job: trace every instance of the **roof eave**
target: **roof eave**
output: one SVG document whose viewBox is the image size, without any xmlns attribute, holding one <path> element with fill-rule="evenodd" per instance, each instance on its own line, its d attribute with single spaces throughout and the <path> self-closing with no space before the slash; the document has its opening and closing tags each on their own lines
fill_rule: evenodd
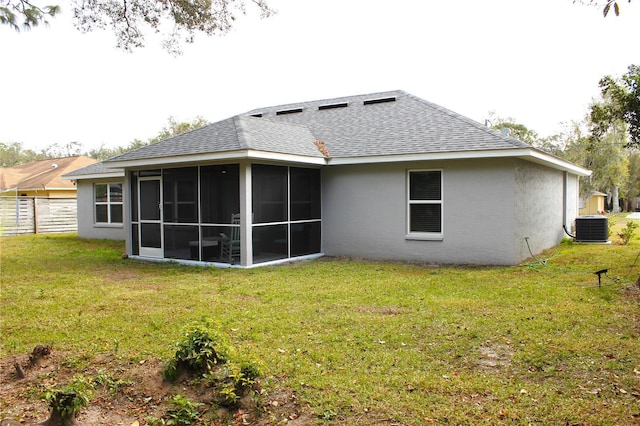
<svg viewBox="0 0 640 426">
<path fill-rule="evenodd" d="M 348 165 L 397 162 L 431 161 L 446 160 L 471 159 L 492 158 L 519 158 L 548 166 L 556 169 L 570 172 L 579 176 L 589 176 L 591 171 L 532 148 L 514 148 L 512 149 L 505 149 L 445 152 L 418 153 L 374 156 L 350 157 L 334 157 L 327 160 L 328 165 Z"/>
<path fill-rule="evenodd" d="M 560 170 L 570 172 L 573 174 L 584 177 L 592 175 L 592 171 L 579 166 L 551 155 L 539 150 L 531 148 L 525 159 L 526 159 L 535 163 L 541 164 Z"/>
<path fill-rule="evenodd" d="M 115 170 L 111 172 L 91 173 L 92 174 L 77 175 L 62 175 L 61 178 L 67 180 L 73 181 L 77 180 L 90 179 L 98 179 L 113 178 L 117 178 L 124 177 L 124 170 Z"/>
<path fill-rule="evenodd" d="M 146 168 L 160 166 L 176 165 L 195 164 L 205 162 L 212 162 L 236 160 L 258 160 L 273 161 L 319 165 L 325 165 L 326 161 L 324 157 L 281 153 L 255 150 L 247 149 L 249 150 L 241 150 L 212 153 L 208 153 L 144 159 L 117 161 L 105 161 L 106 166 L 116 168 Z"/>
</svg>

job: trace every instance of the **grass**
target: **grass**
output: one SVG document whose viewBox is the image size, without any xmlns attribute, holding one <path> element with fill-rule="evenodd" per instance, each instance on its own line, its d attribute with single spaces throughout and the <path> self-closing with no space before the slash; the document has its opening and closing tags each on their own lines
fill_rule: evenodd
<svg viewBox="0 0 640 426">
<path fill-rule="evenodd" d="M 640 417 L 640 291 L 633 284 L 640 274 L 640 236 L 636 235 L 628 246 L 620 245 L 614 232 L 612 245 L 585 245 L 565 243 L 518 267 L 443 267 L 337 259 L 247 270 L 227 270 L 122 260 L 123 243 L 80 239 L 72 235 L 45 235 L 2 238 L 1 259 L 0 331 L 2 338 L 1 356 L 26 353 L 39 343 L 51 343 L 56 350 L 68 352 L 69 363 L 88 363 L 98 354 L 113 353 L 124 359 L 168 358 L 184 324 L 204 318 L 213 319 L 227 332 L 238 350 L 263 361 L 267 368 L 266 387 L 290 386 L 322 424 L 370 424 L 377 421 L 402 424 L 634 424 Z M 600 288 L 593 271 L 609 268 Z M 625 226 L 624 216 L 617 217 L 616 227 Z"/>
</svg>

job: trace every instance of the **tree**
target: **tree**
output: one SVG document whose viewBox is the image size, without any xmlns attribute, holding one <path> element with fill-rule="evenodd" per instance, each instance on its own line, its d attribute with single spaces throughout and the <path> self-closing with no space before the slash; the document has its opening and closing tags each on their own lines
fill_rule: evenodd
<svg viewBox="0 0 640 426">
<path fill-rule="evenodd" d="M 519 140 L 527 143 L 533 146 L 539 138 L 537 132 L 529 129 L 524 125 L 516 122 L 513 118 L 502 119 L 498 117 L 494 120 L 492 120 L 492 128 L 498 131 L 502 131 L 508 128 L 510 136 Z"/>
<path fill-rule="evenodd" d="M 595 138 L 602 137 L 619 120 L 625 122 L 628 128 L 629 139 L 626 146 L 640 148 L 640 65 L 629 65 L 627 73 L 623 75 L 621 79 L 616 79 L 610 76 L 606 76 L 600 80 L 599 85 L 604 102 L 592 104 L 591 111 L 592 132 Z"/>
<path fill-rule="evenodd" d="M 0 23 L 7 25 L 20 32 L 21 26 L 26 29 L 37 26 L 42 23 L 48 24 L 48 17 L 54 17 L 60 10 L 60 6 L 46 6 L 40 7 L 34 4 L 29 0 L 20 0 L 16 1 L 10 0 L 2 0 L 0 3 Z M 19 15 L 22 19 L 21 25 L 17 21 Z"/>
<path fill-rule="evenodd" d="M 121 146 L 113 148 L 109 148 L 102 145 L 98 148 L 85 152 L 82 146 L 79 142 L 72 142 L 65 144 L 56 143 L 48 146 L 39 152 L 24 148 L 22 143 L 16 142 L 8 144 L 0 142 L 0 167 L 11 167 L 33 161 L 54 158 L 59 158 L 80 155 L 86 155 L 101 161 L 161 140 L 181 134 L 207 125 L 208 121 L 200 116 L 198 116 L 190 121 L 182 122 L 176 121 L 173 117 L 169 117 L 168 122 L 157 135 L 144 141 L 139 139 L 135 139 L 126 146 Z"/>
<path fill-rule="evenodd" d="M 200 116 L 196 116 L 192 121 L 188 122 L 180 122 L 176 121 L 173 117 L 169 117 L 167 125 L 162 129 L 158 135 L 150 139 L 148 143 L 153 143 L 191 131 L 209 124 L 207 120 Z"/>
<path fill-rule="evenodd" d="M 519 123 L 518 124 L 514 118 L 502 118 L 497 116 L 491 111 L 489 121 L 493 129 L 501 132 L 508 128 L 510 136 L 553 155 L 561 157 L 562 153 L 561 135 L 553 135 L 545 138 L 541 138 L 536 131 L 530 129 L 523 124 Z"/>
<path fill-rule="evenodd" d="M 640 151 L 632 151 L 628 156 L 629 163 L 628 170 L 629 168 L 628 178 L 626 183 L 622 189 L 624 200 L 624 209 L 627 211 L 631 211 L 640 208 L 640 204 L 638 200 L 640 197 Z"/>
<path fill-rule="evenodd" d="M 620 12 L 620 9 L 618 0 L 604 0 L 604 3 L 602 11 L 604 18 L 608 15 L 612 8 L 616 16 L 619 16 Z M 590 0 L 590 4 L 598 6 L 602 5 L 602 1 L 598 0 Z M 579 3 L 584 4 L 586 0 L 574 0 L 574 3 L 578 2 Z M 628 0 L 629 4 L 632 0 Z"/>
<path fill-rule="evenodd" d="M 42 152 L 43 156 L 46 158 L 60 158 L 73 156 L 77 156 L 82 154 L 82 146 L 79 142 L 75 141 L 64 144 L 59 143 L 55 143 L 46 147 Z"/>
<path fill-rule="evenodd" d="M 592 171 L 591 176 L 583 179 L 580 186 L 582 196 L 586 198 L 593 190 L 608 193 L 612 211 L 615 213 L 619 212 L 619 201 L 620 189 L 626 184 L 629 173 L 628 153 L 624 148 L 625 127 L 623 123 L 619 122 L 604 137 L 596 138 L 588 131 L 584 132 L 583 128 L 589 128 L 588 119 L 584 125 L 574 124 L 573 132 L 567 143 L 564 155 L 566 159 L 582 166 Z"/>
<path fill-rule="evenodd" d="M 32 150 L 24 148 L 23 144 L 18 142 L 6 143 L 0 142 L 0 167 L 11 167 L 31 161 L 42 159 L 45 159 L 44 154 L 39 154 Z"/>
<path fill-rule="evenodd" d="M 163 47 L 173 54 L 180 53 L 181 42 L 192 43 L 197 33 L 209 35 L 226 33 L 231 29 L 238 13 L 245 14 L 245 0 L 73 0 L 71 9 L 73 14 L 75 27 L 82 32 L 87 32 L 110 27 L 116 37 L 116 47 L 128 51 L 145 46 L 145 32 L 164 33 Z M 0 23 L 8 25 L 20 31 L 16 16 L 21 16 L 26 29 L 42 23 L 47 23 L 47 19 L 56 15 L 60 10 L 59 6 L 36 6 L 32 0 L 0 0 Z M 258 9 L 262 17 L 267 17 L 275 13 L 268 5 L 266 0 L 250 0 Z"/>
<path fill-rule="evenodd" d="M 108 148 L 103 145 L 100 148 L 89 151 L 88 155 L 93 158 L 97 159 L 101 161 L 150 144 L 191 131 L 209 124 L 207 120 L 200 116 L 198 116 L 189 122 L 178 122 L 173 117 L 169 117 L 168 122 L 157 135 L 145 141 L 138 139 L 134 139 L 130 144 L 125 147 Z"/>
<path fill-rule="evenodd" d="M 606 17 L 611 9 L 613 5 L 613 9 L 616 16 L 619 16 L 620 12 L 618 2 L 617 0 L 607 0 L 605 5 L 603 9 L 603 15 Z M 629 4 L 632 0 L 628 0 Z"/>
</svg>

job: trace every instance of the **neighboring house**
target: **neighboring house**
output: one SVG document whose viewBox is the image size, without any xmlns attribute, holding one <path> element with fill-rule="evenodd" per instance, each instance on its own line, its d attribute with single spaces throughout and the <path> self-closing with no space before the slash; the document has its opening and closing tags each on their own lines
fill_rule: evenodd
<svg viewBox="0 0 640 426">
<path fill-rule="evenodd" d="M 123 226 L 127 254 L 144 258 L 208 262 L 221 266 L 233 264 L 248 267 L 324 255 L 446 264 L 512 265 L 560 242 L 578 214 L 578 178 L 591 172 L 550 155 L 453 112 L 402 91 L 387 92 L 257 109 L 112 158 L 102 164 L 104 174 L 83 170 L 66 175 L 77 181 L 79 192 L 79 218 L 84 236 L 102 236 L 97 227 L 99 185 L 123 183 Z"/>
<path fill-rule="evenodd" d="M 64 174 L 97 162 L 97 160 L 84 156 L 74 156 L 62 158 L 34 161 L 24 164 L 7 168 L 0 168 L 0 196 L 17 196 L 57 198 L 76 198 L 76 187 L 73 182 L 61 178 Z"/>
<path fill-rule="evenodd" d="M 72 232 L 77 230 L 77 218 L 76 187 L 73 182 L 61 178 L 61 175 L 89 164 L 96 163 L 95 159 L 83 156 L 69 157 L 36 161 L 9 168 L 0 168 L 0 235 L 12 235 L 38 233 L 63 232 Z"/>
<path fill-rule="evenodd" d="M 596 215 L 605 213 L 605 203 L 607 194 L 596 191 L 592 191 L 586 198 L 580 200 L 580 204 L 579 215 Z"/>
</svg>

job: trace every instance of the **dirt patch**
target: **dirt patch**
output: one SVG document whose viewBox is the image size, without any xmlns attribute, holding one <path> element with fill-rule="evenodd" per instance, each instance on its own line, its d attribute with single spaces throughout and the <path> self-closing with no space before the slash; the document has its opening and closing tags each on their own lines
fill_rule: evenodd
<svg viewBox="0 0 640 426">
<path fill-rule="evenodd" d="M 71 354 L 60 353 L 50 348 L 48 353 L 38 352 L 35 359 L 32 351 L 32 359 L 27 355 L 3 357 L 0 361 L 0 419 L 14 420 L 2 424 L 32 425 L 45 421 L 49 416 L 48 404 L 41 398 L 46 387 L 59 387 L 70 383 L 74 377 L 81 376 L 96 382 L 92 397 L 87 407 L 82 408 L 77 418 L 78 425 L 147 425 L 149 417 L 162 418 L 171 407 L 170 400 L 175 394 L 183 394 L 191 400 L 199 403 L 200 421 L 193 424 L 212 425 L 253 425 L 260 426 L 285 423 L 296 426 L 314 425 L 317 417 L 305 411 L 293 390 L 284 388 L 268 392 L 260 388 L 253 394 L 244 396 L 234 407 L 221 406 L 212 388 L 197 380 L 182 380 L 170 383 L 162 379 L 161 372 L 165 365 L 158 359 L 149 359 L 136 362 L 124 360 L 110 355 L 102 355 L 85 362 L 72 362 Z M 100 377 L 111 380 L 110 384 L 100 384 L 95 380 Z M 21 366 L 23 378 L 15 365 Z"/>
<path fill-rule="evenodd" d="M 486 341 L 481 346 L 479 350 L 480 355 L 476 362 L 479 367 L 485 370 L 495 370 L 507 367 L 511 364 L 513 353 L 512 349 L 509 344 L 501 342 Z"/>
<path fill-rule="evenodd" d="M 387 315 L 391 316 L 401 314 L 402 312 L 401 308 L 389 306 L 384 306 L 380 307 L 374 306 L 363 306 L 357 308 L 357 311 L 361 313 L 374 314 Z"/>
</svg>

